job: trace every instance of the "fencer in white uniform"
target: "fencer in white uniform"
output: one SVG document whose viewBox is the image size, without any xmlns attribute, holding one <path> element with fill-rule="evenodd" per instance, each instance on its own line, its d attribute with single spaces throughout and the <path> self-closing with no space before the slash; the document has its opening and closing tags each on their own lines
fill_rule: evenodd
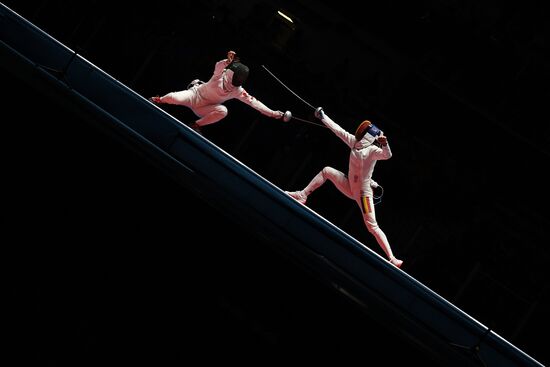
<svg viewBox="0 0 550 367">
<path fill-rule="evenodd" d="M 286 193 L 302 204 L 306 202 L 308 195 L 324 184 L 327 179 L 333 182 L 337 189 L 349 198 L 355 200 L 360 207 L 366 227 L 381 247 L 391 263 L 400 268 L 403 262 L 394 256 L 387 237 L 378 224 L 376 220 L 373 198 L 373 189 L 379 186 L 372 178 L 375 165 L 378 160 L 387 160 L 393 155 L 385 135 L 368 120 L 361 123 L 357 129 L 355 135 L 348 133 L 330 118 L 319 108 L 316 112 L 316 117 L 320 118 L 323 123 L 351 149 L 349 161 L 348 176 L 332 167 L 324 167 L 303 190 Z"/>
<path fill-rule="evenodd" d="M 249 74 L 249 68 L 245 65 L 239 62 L 234 51 L 229 51 L 226 59 L 221 60 L 216 63 L 212 77 L 205 84 L 197 79 L 192 82 L 187 90 L 178 91 L 169 93 L 161 97 L 151 97 L 151 101 L 158 104 L 164 103 L 169 104 L 182 105 L 190 108 L 199 118 L 191 127 L 198 129 L 203 126 L 217 122 L 227 116 L 229 110 L 222 103 L 230 99 L 237 99 L 247 104 L 267 116 L 277 119 L 283 118 L 283 112 L 272 110 L 247 92 L 242 86 Z"/>
</svg>

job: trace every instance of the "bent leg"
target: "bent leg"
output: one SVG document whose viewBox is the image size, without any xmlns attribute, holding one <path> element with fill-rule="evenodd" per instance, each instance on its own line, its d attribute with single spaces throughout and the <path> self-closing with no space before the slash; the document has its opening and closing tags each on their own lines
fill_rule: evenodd
<svg viewBox="0 0 550 367">
<path fill-rule="evenodd" d="M 331 181 L 339 191 L 349 198 L 352 198 L 351 191 L 349 183 L 347 176 L 343 173 L 333 168 L 329 167 L 325 167 L 316 175 L 303 191 L 303 193 L 307 196 L 324 184 L 327 179 Z"/>
<path fill-rule="evenodd" d="M 185 91 L 173 92 L 169 93 L 159 98 L 161 104 L 162 103 L 180 105 L 191 107 L 192 105 L 192 101 L 194 96 L 194 92 L 190 90 L 183 90 Z"/>
<path fill-rule="evenodd" d="M 229 110 L 225 106 L 220 104 L 221 105 L 211 105 L 194 108 L 193 110 L 197 116 L 202 117 L 196 121 L 196 125 L 202 126 L 214 123 L 219 121 L 227 116 Z"/>
<path fill-rule="evenodd" d="M 334 183 L 337 189 L 349 198 L 352 198 L 351 193 L 349 182 L 346 175 L 339 171 L 330 167 L 326 167 L 319 172 L 303 190 L 291 192 L 285 191 L 285 192 L 299 202 L 305 205 L 308 195 L 310 194 L 324 184 L 327 179 Z"/>
</svg>

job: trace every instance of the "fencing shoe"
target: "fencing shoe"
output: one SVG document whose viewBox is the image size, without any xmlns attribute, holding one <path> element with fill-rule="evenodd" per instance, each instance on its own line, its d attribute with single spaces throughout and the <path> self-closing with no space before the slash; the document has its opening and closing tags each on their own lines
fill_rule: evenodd
<svg viewBox="0 0 550 367">
<path fill-rule="evenodd" d="M 187 87 L 187 89 L 190 89 L 195 86 L 202 84 L 204 84 L 204 82 L 198 79 L 194 79 L 196 80 L 191 81 Z"/>
<path fill-rule="evenodd" d="M 201 130 L 201 126 L 196 123 L 194 123 L 188 126 L 191 128 L 196 132 L 201 135 L 203 135 Z"/>
<path fill-rule="evenodd" d="M 285 191 L 286 194 L 293 198 L 297 201 L 302 204 L 305 204 L 307 199 L 307 196 L 301 191 L 297 191 L 291 192 Z"/>
<path fill-rule="evenodd" d="M 392 256 L 391 260 L 390 258 L 390 263 L 397 267 L 398 268 L 402 267 L 403 261 L 396 258 L 397 257 Z"/>
</svg>

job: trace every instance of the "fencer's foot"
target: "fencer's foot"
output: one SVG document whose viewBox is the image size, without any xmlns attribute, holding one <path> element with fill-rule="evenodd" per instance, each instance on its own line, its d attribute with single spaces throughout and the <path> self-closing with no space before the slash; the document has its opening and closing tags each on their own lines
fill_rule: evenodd
<svg viewBox="0 0 550 367">
<path fill-rule="evenodd" d="M 190 127 L 196 132 L 201 135 L 203 135 L 201 130 L 201 126 L 196 123 L 194 123 L 189 126 Z"/>
<path fill-rule="evenodd" d="M 204 84 L 204 82 L 198 79 L 194 79 L 196 80 L 191 81 L 187 87 L 187 89 L 191 89 L 193 87 L 197 85 Z"/>
<path fill-rule="evenodd" d="M 390 263 L 397 267 L 398 268 L 402 267 L 403 261 L 396 258 L 397 257 L 393 257 L 390 259 Z"/>
<path fill-rule="evenodd" d="M 148 99 L 150 100 L 150 101 L 157 104 L 163 103 L 161 101 L 161 97 L 157 96 L 155 96 Z"/>
<path fill-rule="evenodd" d="M 307 199 L 307 196 L 301 191 L 297 191 L 291 192 L 285 191 L 286 194 L 293 198 L 297 201 L 302 204 L 305 204 Z"/>
</svg>

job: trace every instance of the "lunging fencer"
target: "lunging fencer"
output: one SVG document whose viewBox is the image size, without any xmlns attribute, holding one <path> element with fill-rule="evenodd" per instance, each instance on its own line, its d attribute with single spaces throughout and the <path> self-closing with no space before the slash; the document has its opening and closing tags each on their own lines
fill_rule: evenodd
<svg viewBox="0 0 550 367">
<path fill-rule="evenodd" d="M 265 115 L 277 119 L 285 118 L 284 112 L 272 110 L 247 92 L 242 86 L 249 74 L 249 68 L 240 62 L 234 51 L 228 51 L 226 59 L 221 60 L 216 63 L 213 74 L 209 81 L 205 83 L 197 79 L 193 80 L 189 85 L 187 90 L 178 91 L 169 93 L 161 97 L 157 96 L 150 98 L 151 101 L 158 104 L 167 104 L 182 105 L 190 108 L 199 118 L 190 126 L 195 130 L 200 132 L 200 127 L 217 122 L 227 116 L 228 110 L 222 103 L 228 100 L 235 98 L 247 104 Z"/>
<path fill-rule="evenodd" d="M 373 189 L 379 186 L 372 178 L 375 165 L 378 160 L 386 160 L 391 158 L 392 154 L 387 137 L 377 127 L 367 120 L 363 121 L 358 127 L 354 135 L 346 131 L 326 115 L 322 109 L 317 108 L 315 114 L 325 125 L 351 149 L 349 160 L 348 176 L 332 167 L 324 167 L 303 190 L 291 192 L 286 191 L 287 194 L 299 202 L 305 204 L 308 196 L 314 191 L 324 184 L 327 179 L 331 181 L 339 191 L 349 198 L 355 200 L 361 210 L 365 224 L 368 230 L 374 237 L 388 258 L 391 264 L 399 268 L 403 262 L 394 256 L 388 240 L 385 234 L 379 226 L 376 219 L 373 198 Z"/>
</svg>

